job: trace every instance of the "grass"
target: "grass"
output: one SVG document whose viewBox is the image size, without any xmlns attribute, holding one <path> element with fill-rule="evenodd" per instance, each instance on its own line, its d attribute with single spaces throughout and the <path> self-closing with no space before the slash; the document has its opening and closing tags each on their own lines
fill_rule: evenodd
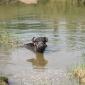
<svg viewBox="0 0 85 85">
<path fill-rule="evenodd" d="M 56 0 L 58 1 L 52 0 L 50 1 L 48 0 L 48 2 L 42 2 L 47 4 L 40 4 L 42 3 L 35 5 L 30 5 L 20 4 L 22 3 L 11 5 L 12 4 L 8 5 L 1 5 L 0 8 L 0 20 L 6 20 L 4 21 L 12 19 L 28 18 L 34 18 L 32 19 L 36 18 L 39 19 L 37 18 L 46 19 L 57 19 L 63 17 L 69 18 L 73 19 L 72 18 L 76 19 L 79 18 L 84 17 L 85 13 L 85 7 L 83 6 L 79 7 L 76 5 L 71 5 L 70 0 L 69 1 L 69 2 L 62 1 L 62 0 L 60 1 Z"/>
<path fill-rule="evenodd" d="M 8 85 L 8 78 L 6 77 L 2 77 L 1 75 L 0 80 L 0 85 Z"/>
</svg>

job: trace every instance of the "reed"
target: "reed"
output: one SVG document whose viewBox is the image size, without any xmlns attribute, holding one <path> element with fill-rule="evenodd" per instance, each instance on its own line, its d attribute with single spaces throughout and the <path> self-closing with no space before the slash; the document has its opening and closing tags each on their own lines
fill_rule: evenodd
<svg viewBox="0 0 85 85">
<path fill-rule="evenodd" d="M 73 18 L 77 18 L 75 19 L 80 18 L 82 17 L 80 16 L 84 17 L 85 13 L 85 9 L 83 1 L 82 3 L 81 1 L 80 6 L 78 5 L 77 0 L 45 0 L 47 1 L 43 0 L 45 1 L 40 0 L 40 2 L 38 4 L 34 5 L 29 5 L 21 3 L 14 4 L 10 4 L 4 5 L 6 4 L 0 5 L 0 20 L 4 20 L 4 21 L 12 19 L 16 19 L 27 18 L 34 18 L 32 19 L 36 18 L 39 19 L 37 18 L 46 19 L 55 19 L 63 17 L 67 17 L 68 19 L 68 17 Z"/>
</svg>

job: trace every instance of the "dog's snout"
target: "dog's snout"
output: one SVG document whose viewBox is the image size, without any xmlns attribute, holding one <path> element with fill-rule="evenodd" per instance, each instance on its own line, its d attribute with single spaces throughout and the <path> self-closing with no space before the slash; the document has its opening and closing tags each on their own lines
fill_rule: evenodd
<svg viewBox="0 0 85 85">
<path fill-rule="evenodd" d="M 37 49 L 36 50 L 40 52 L 43 52 L 45 50 L 46 46 L 43 42 L 38 42 L 37 47 Z"/>
</svg>

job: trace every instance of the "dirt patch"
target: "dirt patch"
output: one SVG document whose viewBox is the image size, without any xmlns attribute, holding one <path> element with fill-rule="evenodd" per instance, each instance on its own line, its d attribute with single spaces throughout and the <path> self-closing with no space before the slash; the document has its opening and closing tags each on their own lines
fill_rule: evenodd
<svg viewBox="0 0 85 85">
<path fill-rule="evenodd" d="M 37 4 L 38 0 L 18 0 L 26 4 Z"/>
</svg>

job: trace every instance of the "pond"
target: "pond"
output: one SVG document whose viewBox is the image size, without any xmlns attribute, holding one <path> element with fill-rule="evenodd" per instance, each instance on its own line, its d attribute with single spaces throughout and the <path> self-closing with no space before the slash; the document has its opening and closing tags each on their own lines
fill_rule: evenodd
<svg viewBox="0 0 85 85">
<path fill-rule="evenodd" d="M 7 29 L 2 31 L 6 31 L 11 34 L 12 37 L 16 39 L 20 42 L 18 47 L 10 49 L 10 50 L 5 49 L 2 47 L 0 47 L 0 74 L 8 76 L 10 84 L 11 85 L 79 85 L 79 83 L 75 80 L 70 77 L 69 71 L 70 71 L 75 67 L 78 65 L 84 64 L 85 60 L 84 56 L 85 54 L 85 21 L 77 20 L 67 20 L 63 18 L 55 21 L 50 20 L 28 19 L 16 20 L 12 20 L 8 22 L 2 22 L 1 21 L 0 26 L 1 24 Z M 30 50 L 25 48 L 23 45 L 30 42 L 33 37 L 40 37 L 38 36 L 43 36 L 48 37 L 47 47 L 44 53 L 45 54 L 36 54 L 31 51 Z"/>
</svg>

